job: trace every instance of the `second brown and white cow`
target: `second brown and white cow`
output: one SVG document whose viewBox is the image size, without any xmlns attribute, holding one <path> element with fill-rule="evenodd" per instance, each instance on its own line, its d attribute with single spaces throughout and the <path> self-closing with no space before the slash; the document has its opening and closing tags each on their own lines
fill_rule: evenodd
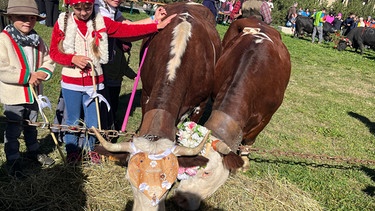
<svg viewBox="0 0 375 211">
<path fill-rule="evenodd" d="M 216 66 L 215 71 L 214 101 L 211 114 L 204 126 L 213 131 L 213 136 L 222 141 L 228 146 L 220 153 L 212 149 L 205 155 L 209 160 L 208 164 L 199 170 L 196 175 L 186 180 L 181 181 L 176 191 L 175 199 L 178 205 L 188 210 L 195 210 L 199 208 L 201 200 L 213 194 L 228 178 L 230 171 L 242 165 L 234 155 L 240 144 L 251 144 L 268 123 L 283 101 L 284 95 L 290 76 L 291 68 L 290 55 L 286 47 L 282 42 L 280 33 L 273 28 L 254 18 L 245 18 L 233 22 L 226 33 L 222 43 L 223 47 L 223 52 Z"/>
</svg>

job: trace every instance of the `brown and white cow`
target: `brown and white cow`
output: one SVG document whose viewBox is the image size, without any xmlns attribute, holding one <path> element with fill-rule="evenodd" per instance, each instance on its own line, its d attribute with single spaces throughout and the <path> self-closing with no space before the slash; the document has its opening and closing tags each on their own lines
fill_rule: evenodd
<svg viewBox="0 0 375 211">
<path fill-rule="evenodd" d="M 188 210 L 195 210 L 199 208 L 200 201 L 215 192 L 227 180 L 230 170 L 240 165 L 233 165 L 233 156 L 226 156 L 230 152 L 237 152 L 239 144 L 252 144 L 257 136 L 269 122 L 276 111 L 282 103 L 290 76 L 291 68 L 290 55 L 277 30 L 254 18 L 244 18 L 233 22 L 226 33 L 223 40 L 223 52 L 216 66 L 215 72 L 214 101 L 211 115 L 205 124 L 212 132 L 215 137 L 225 142 L 229 147 L 221 154 L 212 149 L 206 155 L 209 161 L 205 168 L 201 168 L 195 176 L 181 181 L 176 191 L 175 199 L 178 205 Z"/>
<path fill-rule="evenodd" d="M 215 65 L 221 53 L 221 43 L 219 35 L 215 27 L 215 19 L 210 11 L 201 4 L 189 3 L 175 3 L 164 6 L 169 15 L 178 14 L 167 26 L 145 42 L 144 51 L 148 49 L 141 72 L 142 86 L 142 121 L 139 132 L 139 136 L 132 141 L 114 145 L 105 141 L 97 134 L 98 138 L 106 149 L 113 152 L 122 152 L 126 151 L 132 154 L 128 164 L 127 177 L 132 186 L 134 197 L 134 203 L 133 210 L 161 210 L 165 209 L 163 201 L 169 189 L 176 179 L 179 165 L 176 156 L 181 155 L 195 155 L 202 149 L 203 144 L 194 149 L 181 148 L 176 146 L 176 126 L 181 117 L 194 110 L 191 120 L 198 120 L 201 115 L 214 86 L 214 73 Z"/>
</svg>

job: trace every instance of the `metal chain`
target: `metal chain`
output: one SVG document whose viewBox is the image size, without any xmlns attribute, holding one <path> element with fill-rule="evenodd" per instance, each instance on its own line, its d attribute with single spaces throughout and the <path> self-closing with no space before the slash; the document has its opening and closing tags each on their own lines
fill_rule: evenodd
<svg viewBox="0 0 375 211">
<path fill-rule="evenodd" d="M 359 159 L 355 158 L 338 156 L 320 155 L 306 153 L 292 152 L 286 152 L 278 150 L 268 150 L 256 148 L 251 147 L 251 146 L 244 145 L 239 147 L 239 149 L 241 153 L 241 155 L 245 156 L 251 154 L 249 153 L 264 154 L 262 155 L 269 154 L 275 156 L 279 156 L 292 157 L 308 159 L 317 160 L 332 161 L 340 163 L 355 164 L 371 165 L 375 165 L 375 161 L 373 160 Z"/>
<path fill-rule="evenodd" d="M 268 154 L 275 156 L 280 156 L 301 158 L 308 159 L 316 160 L 333 161 L 341 163 L 371 165 L 375 165 L 375 161 L 373 160 L 360 159 L 356 158 L 338 156 L 320 155 L 306 153 L 292 152 L 286 152 L 279 150 L 270 150 L 255 148 L 251 146 L 245 145 L 241 145 L 239 148 L 240 153 L 242 156 L 246 156 L 250 154 L 250 153 L 263 154 L 263 155 Z M 44 122 L 32 122 L 28 120 L 20 121 L 15 121 L 7 120 L 7 122 L 15 123 L 17 124 L 39 127 L 43 129 L 49 129 L 55 132 L 61 131 L 59 132 L 82 133 L 87 133 L 91 135 L 95 135 L 92 129 L 87 128 L 79 125 L 73 126 L 58 124 L 52 124 Z M 110 138 L 116 138 L 120 136 L 128 136 L 132 137 L 136 134 L 133 132 L 125 132 L 114 130 L 101 130 L 97 129 L 100 134 L 105 137 Z"/>
<path fill-rule="evenodd" d="M 59 132 L 80 133 L 87 133 L 91 135 L 95 135 L 94 131 L 92 129 L 84 127 L 80 125 L 71 126 L 67 125 L 58 124 L 54 124 L 43 122 L 32 122 L 29 120 L 17 121 L 7 120 L 7 122 L 12 123 L 19 124 L 23 126 L 31 126 L 38 127 L 42 129 L 49 129 L 53 131 L 54 132 Z M 101 130 L 97 129 L 98 132 L 103 136 L 109 138 L 116 138 L 120 136 L 128 136 L 132 137 L 136 134 L 133 132 L 125 132 L 114 130 Z"/>
</svg>

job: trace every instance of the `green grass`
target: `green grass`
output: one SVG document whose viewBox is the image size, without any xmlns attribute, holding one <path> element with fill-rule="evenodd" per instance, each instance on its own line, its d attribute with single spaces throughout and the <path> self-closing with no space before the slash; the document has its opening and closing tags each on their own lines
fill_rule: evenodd
<svg viewBox="0 0 375 211">
<path fill-rule="evenodd" d="M 375 53 L 371 50 L 366 50 L 363 56 L 348 49 L 342 52 L 335 50 L 332 43 L 319 45 L 310 43 L 311 39 L 295 39 L 283 34 L 283 40 L 291 55 L 292 67 L 292 73 L 283 104 L 276 113 L 269 124 L 258 137 L 253 147 L 269 150 L 277 149 L 283 151 L 317 155 L 321 154 L 371 160 L 375 160 L 375 112 L 375 99 L 374 86 L 375 82 L 374 65 Z M 286 181 L 310 195 L 325 210 L 375 210 L 375 173 L 374 166 L 366 166 L 361 164 L 353 165 L 342 163 L 330 162 L 316 158 L 289 157 L 278 155 L 251 153 L 250 171 L 244 174 L 251 180 L 265 180 L 271 176 L 279 181 Z M 45 95 L 49 97 L 55 108 L 59 91 L 60 70 L 62 68 L 58 66 L 52 80 L 45 83 Z M 135 131 L 139 124 L 141 117 L 140 107 L 137 108 L 129 120 L 128 131 Z M 135 71 L 138 67 L 138 55 L 140 42 L 134 42 L 132 50 L 131 65 Z M 133 81 L 125 78 L 121 98 L 124 104 L 132 89 Z M 51 29 L 38 24 L 35 30 L 49 43 Z M 94 199 L 88 192 L 86 210 L 96 209 Z M 127 18 L 134 20 L 147 17 L 145 14 L 137 15 L 126 14 Z M 217 28 L 222 38 L 228 26 L 217 25 Z M 122 120 L 126 107 L 125 103 L 120 109 L 121 111 L 117 119 Z M 48 131 L 41 129 L 40 134 L 41 139 L 48 135 Z M 1 189 L 11 189 L 8 183 L 0 183 Z M 122 191 L 115 186 L 113 192 L 109 190 L 108 194 Z M 50 154 L 59 160 L 59 154 L 55 151 Z M 46 111 L 51 121 L 53 117 L 53 112 Z M 83 185 L 90 186 L 89 179 L 83 181 Z M 0 163 L 5 161 L 5 157 L 2 153 Z M 108 167 L 104 167 L 104 171 L 108 171 Z M 64 178 L 56 178 L 61 182 Z M 5 181 L 5 176 L 0 176 Z"/>
</svg>

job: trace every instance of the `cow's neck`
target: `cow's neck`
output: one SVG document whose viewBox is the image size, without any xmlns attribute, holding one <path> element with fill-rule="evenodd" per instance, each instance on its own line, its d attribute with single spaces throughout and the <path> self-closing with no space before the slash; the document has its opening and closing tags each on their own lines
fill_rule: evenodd
<svg viewBox="0 0 375 211">
<path fill-rule="evenodd" d="M 213 135 L 219 138 L 225 142 L 232 150 L 232 151 L 236 152 L 239 144 L 241 143 L 243 137 L 243 133 L 242 129 L 238 123 L 238 122 L 228 115 L 218 110 L 214 110 L 211 114 L 209 119 L 207 121 L 204 126 L 211 130 L 212 130 Z"/>
<path fill-rule="evenodd" d="M 140 130 L 140 135 L 152 135 L 157 136 L 163 138 L 167 138 L 174 141 L 176 132 L 175 121 L 176 121 L 172 114 L 162 109 L 154 109 L 145 113 L 143 118 L 142 123 Z"/>
</svg>

